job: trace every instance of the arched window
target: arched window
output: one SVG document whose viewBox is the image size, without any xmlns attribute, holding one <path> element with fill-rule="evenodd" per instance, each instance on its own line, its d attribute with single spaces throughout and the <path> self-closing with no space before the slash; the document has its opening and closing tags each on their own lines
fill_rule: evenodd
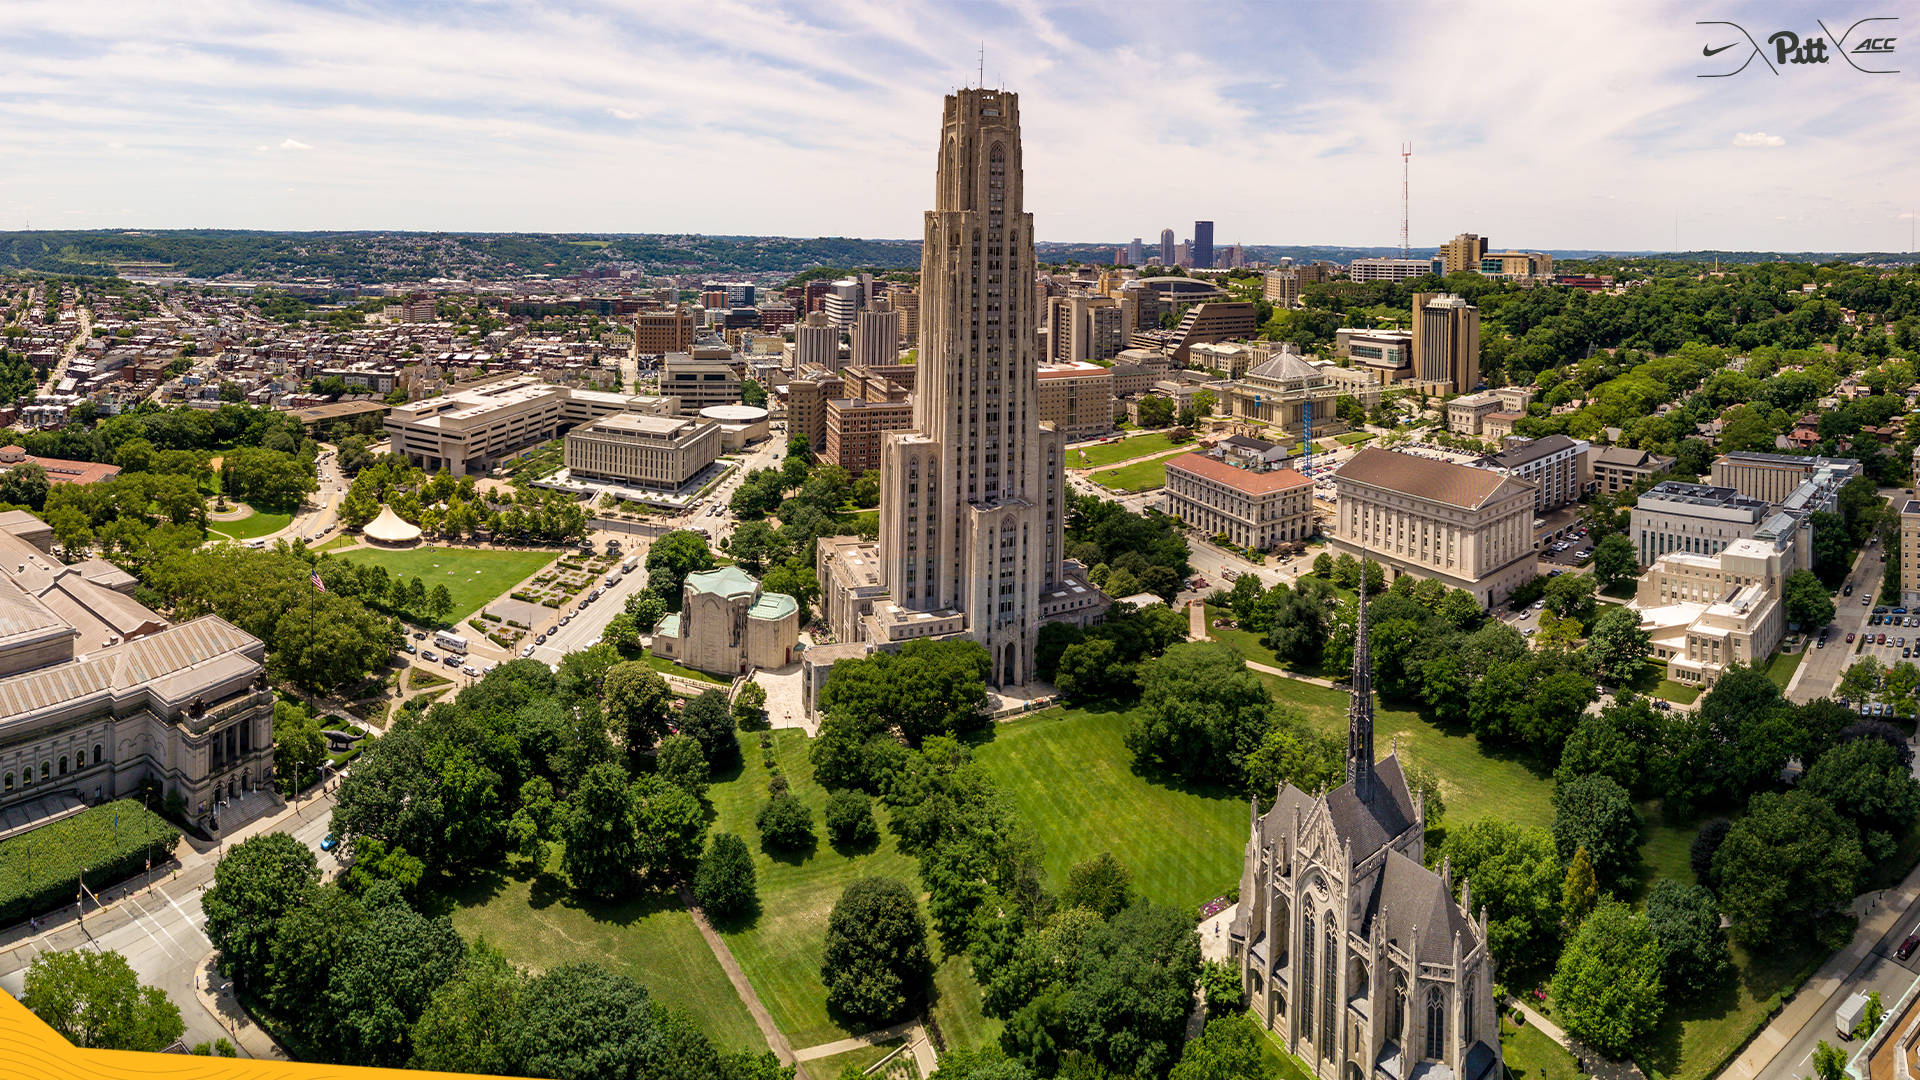
<svg viewBox="0 0 1920 1080">
<path fill-rule="evenodd" d="M 1323 1035 L 1323 1055 L 1329 1059 L 1333 1057 L 1337 1036 L 1339 1019 L 1337 1010 L 1338 976 L 1341 951 L 1338 947 L 1335 922 L 1329 912 L 1325 921 L 1324 935 L 1322 1004 L 1323 1018 L 1321 1027 Z"/>
<path fill-rule="evenodd" d="M 1303 913 L 1303 951 L 1301 959 L 1301 992 L 1298 999 L 1302 1005 L 1300 1017 L 1300 1033 L 1302 1038 L 1312 1038 L 1316 939 L 1316 919 L 1310 907 Z"/>
<path fill-rule="evenodd" d="M 43 761 L 40 770 L 40 779 L 43 781 L 49 780 L 51 774 L 49 762 Z"/>
<path fill-rule="evenodd" d="M 15 780 L 13 772 L 7 772 L 4 777 L 4 791 L 13 791 L 15 784 Z"/>
<path fill-rule="evenodd" d="M 1470 1044 L 1476 1040 L 1475 1019 L 1475 983 L 1474 976 L 1470 974 L 1464 980 L 1462 992 L 1463 1021 L 1462 1028 L 1462 1043 Z"/>
<path fill-rule="evenodd" d="M 59 775 L 66 775 L 69 770 L 69 759 L 65 754 L 59 758 Z"/>
<path fill-rule="evenodd" d="M 1444 1054 L 1446 1027 L 1445 995 L 1440 987 L 1436 986 L 1430 988 L 1426 998 L 1426 1028 L 1425 1057 L 1435 1059 L 1443 1058 Z"/>
<path fill-rule="evenodd" d="M 103 761 L 103 749 L 101 744 L 95 744 L 93 748 L 91 760 L 93 764 L 97 765 Z"/>
</svg>

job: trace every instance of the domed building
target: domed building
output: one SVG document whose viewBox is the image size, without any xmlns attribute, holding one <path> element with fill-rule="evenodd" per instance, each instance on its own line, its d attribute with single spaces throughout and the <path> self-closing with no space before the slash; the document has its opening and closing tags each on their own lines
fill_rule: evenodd
<svg viewBox="0 0 1920 1080">
<path fill-rule="evenodd" d="M 752 668 L 780 669 L 795 659 L 799 622 L 799 604 L 787 594 L 763 592 L 758 581 L 737 567 L 731 566 L 688 575 L 684 584 L 681 612 L 667 614 L 652 631 L 653 654 L 699 670 L 728 677 L 746 672 Z"/>
</svg>

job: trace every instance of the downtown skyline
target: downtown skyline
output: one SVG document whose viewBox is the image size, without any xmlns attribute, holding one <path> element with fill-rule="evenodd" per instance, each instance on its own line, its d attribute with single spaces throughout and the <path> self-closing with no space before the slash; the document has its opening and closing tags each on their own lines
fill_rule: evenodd
<svg viewBox="0 0 1920 1080">
<path fill-rule="evenodd" d="M 18 47 L 0 134 L 15 151 L 0 169 L 0 228 L 372 229 L 912 237 L 929 194 L 916 138 L 946 92 L 979 79 L 1022 93 L 1029 131 L 1028 186 L 1040 241 L 1120 244 L 1213 219 L 1216 244 L 1393 246 L 1399 237 L 1400 143 L 1412 141 L 1411 243 L 1425 250 L 1464 230 L 1525 249 L 1904 251 L 1912 243 L 1914 148 L 1884 133 L 1911 129 L 1920 111 L 1905 75 L 1866 76 L 1836 62 L 1704 80 L 1702 16 L 1819 32 L 1812 12 L 1778 5 L 1740 5 L 1707 14 L 1664 4 L 1559 12 L 1489 4 L 1439 22 L 1404 6 L 1224 5 L 1198 20 L 1155 8 L 1017 4 L 905 9 L 857 4 L 833 10 L 729 4 L 724 17 L 666 7 L 501 4 L 384 10 L 275 2 L 205 5 L 185 14 L 110 2 L 28 3 L 0 10 L 0 27 Z"/>
</svg>

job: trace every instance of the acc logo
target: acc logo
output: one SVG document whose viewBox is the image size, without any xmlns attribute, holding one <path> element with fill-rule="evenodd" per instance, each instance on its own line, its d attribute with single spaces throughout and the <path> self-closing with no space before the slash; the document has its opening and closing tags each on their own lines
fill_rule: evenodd
<svg viewBox="0 0 1920 1080">
<path fill-rule="evenodd" d="M 1727 27 L 1740 38 L 1724 44 L 1702 46 L 1702 56 L 1709 58 L 1724 56 L 1724 63 L 1740 62 L 1731 70 L 1702 74 L 1698 77 L 1729 77 L 1743 73 L 1757 57 L 1776 76 L 1785 65 L 1827 64 L 1830 58 L 1828 39 L 1833 38 L 1832 50 L 1857 71 L 1872 74 L 1897 74 L 1899 69 L 1878 69 L 1863 65 L 1894 53 L 1896 38 L 1886 34 L 1892 28 L 1873 26 L 1849 48 L 1848 39 L 1863 25 L 1897 21 L 1896 17 L 1876 17 L 1857 21 L 1842 34 L 1836 35 L 1821 21 L 1816 21 L 1826 36 L 1803 36 L 1791 30 L 1778 30 L 1760 41 L 1738 24 L 1726 21 L 1701 21 L 1696 24 Z"/>
</svg>

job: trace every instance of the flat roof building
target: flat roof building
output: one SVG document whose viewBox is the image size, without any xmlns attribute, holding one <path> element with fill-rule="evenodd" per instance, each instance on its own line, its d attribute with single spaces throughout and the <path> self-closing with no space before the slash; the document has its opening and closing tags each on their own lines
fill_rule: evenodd
<svg viewBox="0 0 1920 1080">
<path fill-rule="evenodd" d="M 429 471 L 445 468 L 456 475 L 486 470 L 513 453 L 555 437 L 568 427 L 621 411 L 666 416 L 678 410 L 677 399 L 626 395 L 573 389 L 548 383 L 531 376 L 520 376 L 455 390 L 442 396 L 395 406 L 384 420 L 392 452 Z"/>
<path fill-rule="evenodd" d="M 1555 434 L 1540 438 L 1517 442 L 1502 452 L 1479 459 L 1474 465 L 1531 483 L 1535 489 L 1535 514 L 1544 514 L 1577 501 L 1585 488 L 1584 464 L 1589 448 L 1587 442 Z"/>
<path fill-rule="evenodd" d="M 1349 267 L 1349 276 L 1354 282 L 1386 281 L 1398 282 L 1443 273 L 1440 258 L 1427 259 L 1365 258 L 1353 260 Z"/>
<path fill-rule="evenodd" d="M 1608 446 L 1592 450 L 1590 459 L 1596 491 L 1601 494 L 1615 494 L 1629 489 L 1643 479 L 1670 470 L 1678 460 L 1674 457 L 1620 446 Z"/>
<path fill-rule="evenodd" d="M 730 363 L 716 360 L 698 359 L 689 355 L 668 355 L 663 363 L 660 379 L 661 394 L 678 397 L 682 412 L 696 412 L 709 406 L 741 403 L 743 381 Z"/>
<path fill-rule="evenodd" d="M 884 432 L 910 429 L 912 425 L 912 404 L 908 401 L 873 401 L 856 398 L 829 399 L 825 406 L 825 439 L 820 451 L 822 461 L 838 465 L 854 476 L 880 467 Z"/>
<path fill-rule="evenodd" d="M 1718 457 L 1711 465 L 1711 482 L 1717 486 L 1730 487 L 1745 495 L 1793 510 L 1838 512 L 1838 489 L 1863 471 L 1860 463 L 1853 459 L 1746 452 L 1729 452 Z"/>
<path fill-rule="evenodd" d="M 721 453 L 722 437 L 719 425 L 698 419 L 625 414 L 598 420 L 574 429 L 565 437 L 564 462 L 572 479 L 606 482 L 672 492 L 707 468 Z"/>
<path fill-rule="evenodd" d="M 1679 552 L 1712 556 L 1738 539 L 1757 538 L 1785 544 L 1794 549 L 1794 569 L 1810 568 L 1811 544 L 1798 542 L 1810 529 L 1806 520 L 1775 509 L 1766 501 L 1741 494 L 1733 488 L 1665 480 L 1643 492 L 1630 512 L 1630 536 L 1643 566 L 1650 565 L 1666 553 Z"/>
<path fill-rule="evenodd" d="M 1535 492 L 1531 484 L 1486 470 L 1371 447 L 1365 448 L 1333 473 L 1338 503 L 1337 527 L 1330 539 L 1334 548 L 1381 562 L 1391 574 L 1410 573 L 1470 592 L 1485 607 L 1504 602 L 1513 589 L 1536 575 L 1532 524 Z"/>
<path fill-rule="evenodd" d="M 1114 429 L 1114 381 L 1110 368 L 1083 361 L 1072 363 L 1042 364 L 1037 373 L 1040 420 L 1054 424 L 1070 442 L 1098 437 Z"/>
</svg>

